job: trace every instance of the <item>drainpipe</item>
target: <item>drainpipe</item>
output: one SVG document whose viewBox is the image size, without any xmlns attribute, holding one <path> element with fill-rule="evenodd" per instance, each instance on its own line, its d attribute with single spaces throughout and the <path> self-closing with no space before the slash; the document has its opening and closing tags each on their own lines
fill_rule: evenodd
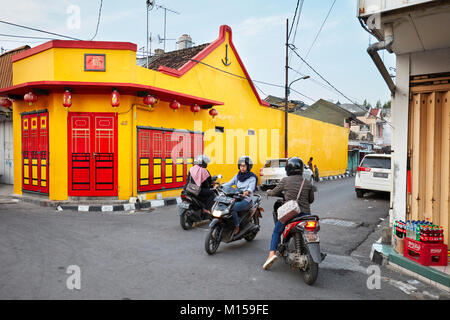
<svg viewBox="0 0 450 320">
<path fill-rule="evenodd" d="M 387 49 L 390 52 L 392 52 L 391 47 L 394 41 L 393 30 L 392 24 L 386 24 L 385 27 L 385 32 L 384 41 L 378 42 L 368 47 L 367 51 L 377 67 L 383 78 L 387 84 L 393 97 L 395 94 L 395 85 L 390 75 L 378 53 L 379 50 Z"/>
</svg>

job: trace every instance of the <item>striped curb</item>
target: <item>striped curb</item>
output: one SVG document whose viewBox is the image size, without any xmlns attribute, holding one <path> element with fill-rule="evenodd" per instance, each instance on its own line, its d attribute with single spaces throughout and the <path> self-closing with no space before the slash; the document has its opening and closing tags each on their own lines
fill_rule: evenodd
<svg viewBox="0 0 450 320">
<path fill-rule="evenodd" d="M 181 197 L 177 197 L 175 198 L 170 198 L 159 200 L 151 200 L 133 203 L 128 203 L 116 205 L 58 205 L 57 208 L 58 211 L 67 211 L 90 212 L 101 212 L 106 213 L 111 212 L 126 211 L 130 211 L 156 208 L 165 206 L 174 205 L 181 203 Z"/>
<path fill-rule="evenodd" d="M 328 181 L 340 179 L 347 178 L 355 176 L 356 175 L 351 173 L 348 173 L 339 175 L 332 176 L 328 176 L 319 178 L 320 183 L 321 182 L 324 181 Z"/>
</svg>

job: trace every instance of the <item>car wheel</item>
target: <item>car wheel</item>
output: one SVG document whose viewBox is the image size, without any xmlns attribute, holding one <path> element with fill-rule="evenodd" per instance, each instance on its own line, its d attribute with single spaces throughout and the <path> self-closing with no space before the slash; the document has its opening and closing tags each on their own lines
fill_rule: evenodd
<svg viewBox="0 0 450 320">
<path fill-rule="evenodd" d="M 360 189 L 357 189 L 356 192 L 356 196 L 359 198 L 363 198 L 364 194 L 364 191 Z"/>
</svg>

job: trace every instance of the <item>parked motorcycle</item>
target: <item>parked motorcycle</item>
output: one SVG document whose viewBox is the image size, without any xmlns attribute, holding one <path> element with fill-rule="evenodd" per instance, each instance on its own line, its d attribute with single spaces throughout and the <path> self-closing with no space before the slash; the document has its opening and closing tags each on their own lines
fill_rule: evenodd
<svg viewBox="0 0 450 320">
<path fill-rule="evenodd" d="M 206 208 L 206 204 L 198 197 L 188 193 L 184 190 L 183 190 L 180 197 L 181 197 L 182 201 L 178 206 L 178 214 L 180 218 L 180 224 L 183 230 L 187 230 L 192 229 L 194 223 L 198 223 L 207 220 L 212 220 L 212 216 L 207 212 L 205 212 Z M 213 184 L 220 186 L 220 182 L 218 180 L 222 178 L 222 175 L 218 175 L 212 177 Z M 216 189 L 211 189 L 217 194 L 218 196 L 218 192 Z"/>
<path fill-rule="evenodd" d="M 243 196 L 241 192 L 234 188 L 229 187 L 224 189 L 218 188 L 219 195 L 215 198 L 215 203 L 212 208 L 213 221 L 209 224 L 209 230 L 205 240 L 205 250 L 210 255 L 214 254 L 217 250 L 221 242 L 228 243 L 244 239 L 250 242 L 255 238 L 260 229 L 259 223 L 259 219 L 262 218 L 261 212 L 265 211 L 260 206 L 261 200 L 261 196 L 257 195 L 253 195 L 253 202 L 252 207 L 248 210 L 237 213 L 240 221 L 240 229 L 238 234 L 234 235 L 235 225 L 233 218 L 233 208 L 236 202 L 242 200 Z"/>
<path fill-rule="evenodd" d="M 319 268 L 319 264 L 325 259 L 326 254 L 320 252 L 320 241 L 318 233 L 320 229 L 319 217 L 315 215 L 307 215 L 296 217 L 288 222 L 286 225 L 277 249 L 279 257 L 282 257 L 287 264 L 293 269 L 297 269 L 301 271 L 306 284 L 311 285 L 317 280 Z M 276 223 L 277 209 L 284 202 L 278 199 L 274 205 L 274 209 L 273 216 Z"/>
</svg>

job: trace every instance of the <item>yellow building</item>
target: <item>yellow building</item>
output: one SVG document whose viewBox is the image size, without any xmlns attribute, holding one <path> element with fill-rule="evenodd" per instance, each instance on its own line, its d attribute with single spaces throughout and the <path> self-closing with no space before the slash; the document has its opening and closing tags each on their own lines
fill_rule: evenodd
<svg viewBox="0 0 450 320">
<path fill-rule="evenodd" d="M 218 38 L 186 61 L 182 66 L 175 68 L 162 64 L 155 70 L 136 66 L 136 44 L 122 42 L 78 41 L 53 40 L 13 56 L 13 86 L 0 90 L 0 96 L 6 96 L 13 100 L 14 142 L 14 193 L 31 192 L 48 194 L 50 200 L 64 200 L 90 196 L 112 197 L 126 199 L 141 194 L 147 199 L 154 199 L 159 192 L 164 197 L 177 196 L 185 182 L 186 176 L 196 154 L 207 153 L 213 162 L 208 168 L 212 174 L 221 173 L 227 181 L 237 172 L 236 159 L 245 154 L 250 155 L 255 163 L 254 170 L 257 174 L 267 159 L 284 156 L 284 112 L 269 107 L 259 96 L 233 44 L 231 28 L 222 25 Z M 289 113 L 289 156 L 298 156 L 305 160 L 312 155 L 323 176 L 345 173 L 347 165 L 348 129 L 295 115 Z"/>
</svg>

